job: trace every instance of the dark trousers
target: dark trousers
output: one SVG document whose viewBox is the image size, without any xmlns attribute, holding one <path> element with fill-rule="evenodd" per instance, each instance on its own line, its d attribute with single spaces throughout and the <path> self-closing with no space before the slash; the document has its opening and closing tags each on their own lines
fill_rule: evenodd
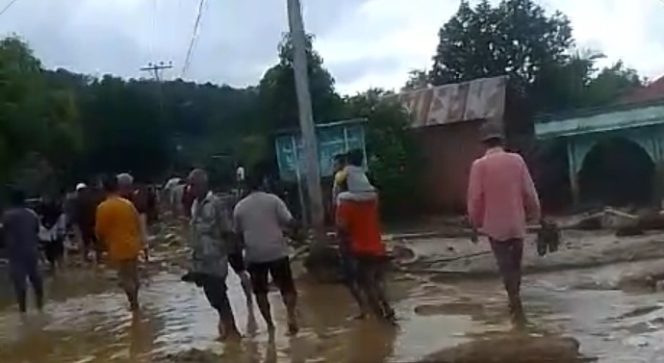
<svg viewBox="0 0 664 363">
<path fill-rule="evenodd" d="M 221 319 L 225 321 L 234 321 L 234 317 L 227 293 L 227 289 L 224 278 L 203 274 L 196 283 L 202 286 L 206 297 L 210 304 L 218 313 Z"/>
<path fill-rule="evenodd" d="M 37 256 L 31 257 L 18 257 L 10 258 L 10 263 L 9 267 L 10 277 L 12 281 L 20 311 L 25 313 L 26 309 L 27 280 L 29 280 L 34 290 L 35 294 L 37 307 L 41 309 L 43 305 L 43 281 L 39 269 Z"/>
<path fill-rule="evenodd" d="M 523 251 L 523 239 L 512 239 L 505 241 L 499 241 L 492 239 L 490 241 L 492 250 L 494 255 L 508 295 L 510 310 L 513 314 L 519 314 L 523 311 L 520 296 L 521 275 L 522 276 L 521 266 Z"/>
<path fill-rule="evenodd" d="M 387 259 L 385 256 L 355 255 L 356 265 L 357 280 L 360 288 L 366 296 L 369 305 L 377 316 L 389 319 L 394 318 L 394 312 L 389 303 L 387 297 L 385 285 L 385 271 L 387 263 Z"/>
<path fill-rule="evenodd" d="M 339 248 L 340 263 L 341 267 L 344 284 L 346 285 L 362 311 L 364 314 L 364 303 L 360 292 L 357 271 L 357 261 L 351 254 L 347 246 L 342 243 Z"/>
</svg>

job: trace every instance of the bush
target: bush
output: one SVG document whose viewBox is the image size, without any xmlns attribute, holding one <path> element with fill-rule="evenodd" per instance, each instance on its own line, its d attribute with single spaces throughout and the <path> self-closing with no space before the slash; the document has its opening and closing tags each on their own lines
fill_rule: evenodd
<svg viewBox="0 0 664 363">
<path fill-rule="evenodd" d="M 373 182 L 380 192 L 381 210 L 385 218 L 394 218 L 412 214 L 421 206 L 419 193 L 421 172 L 417 146 L 408 128 L 409 114 L 396 102 L 389 99 L 383 91 L 373 90 L 349 99 L 347 103 L 354 117 L 360 116 L 368 118 L 367 139 L 367 150 L 370 174 Z"/>
</svg>

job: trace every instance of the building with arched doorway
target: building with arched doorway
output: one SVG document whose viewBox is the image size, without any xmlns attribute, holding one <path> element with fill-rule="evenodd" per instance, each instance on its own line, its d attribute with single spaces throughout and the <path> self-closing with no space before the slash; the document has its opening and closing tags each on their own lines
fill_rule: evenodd
<svg viewBox="0 0 664 363">
<path fill-rule="evenodd" d="M 554 140 L 564 142 L 566 146 L 568 177 L 571 191 L 574 202 L 598 202 L 609 205 L 642 205 L 661 200 L 664 189 L 664 99 L 637 103 L 623 104 L 595 109 L 579 110 L 570 113 L 541 117 L 535 125 L 535 132 L 538 140 Z"/>
</svg>

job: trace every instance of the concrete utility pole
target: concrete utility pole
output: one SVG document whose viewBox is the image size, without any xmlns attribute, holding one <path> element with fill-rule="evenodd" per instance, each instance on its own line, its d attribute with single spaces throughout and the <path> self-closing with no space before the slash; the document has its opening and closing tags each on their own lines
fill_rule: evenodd
<svg viewBox="0 0 664 363">
<path fill-rule="evenodd" d="M 305 161 L 305 177 L 309 199 L 310 220 L 315 231 L 322 233 L 324 225 L 324 213 L 320 180 L 320 170 L 318 160 L 317 141 L 312 111 L 306 53 L 306 37 L 301 12 L 300 0 L 287 0 L 288 8 L 288 15 L 291 39 L 294 50 L 294 72 L 299 113 L 300 125 L 303 141 Z"/>
<path fill-rule="evenodd" d="M 161 81 L 161 72 L 166 69 L 170 69 L 173 68 L 172 61 L 167 64 L 162 61 L 158 63 L 158 64 L 149 62 L 147 66 L 140 68 L 141 71 L 150 72 L 156 81 L 159 82 Z"/>
</svg>

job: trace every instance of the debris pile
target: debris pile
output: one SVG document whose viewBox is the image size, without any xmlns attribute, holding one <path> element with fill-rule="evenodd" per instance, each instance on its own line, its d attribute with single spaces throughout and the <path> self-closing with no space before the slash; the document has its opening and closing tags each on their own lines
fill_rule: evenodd
<svg viewBox="0 0 664 363">
<path fill-rule="evenodd" d="M 572 363 L 588 362 L 588 358 L 583 358 L 579 353 L 579 343 L 575 339 L 566 337 L 548 336 L 536 337 L 515 335 L 479 340 L 464 344 L 435 353 L 421 361 L 421 363 L 520 363 L 543 362 Z"/>
</svg>

